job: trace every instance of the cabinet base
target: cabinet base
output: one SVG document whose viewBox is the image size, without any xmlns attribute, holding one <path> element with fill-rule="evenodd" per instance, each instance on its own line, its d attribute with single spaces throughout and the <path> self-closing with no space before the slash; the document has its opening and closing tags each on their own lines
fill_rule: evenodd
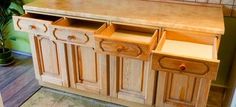
<svg viewBox="0 0 236 107">
<path fill-rule="evenodd" d="M 57 90 L 66 92 L 75 94 L 91 98 L 104 101 L 112 103 L 126 106 L 131 107 L 153 107 L 155 106 L 146 105 L 133 102 L 131 102 L 123 100 L 108 96 L 101 95 L 94 93 L 82 91 L 77 89 L 69 88 L 64 87 L 55 85 L 50 83 L 42 82 L 44 81 L 39 81 L 39 83 L 41 86 L 50 88 L 55 89 Z"/>
</svg>

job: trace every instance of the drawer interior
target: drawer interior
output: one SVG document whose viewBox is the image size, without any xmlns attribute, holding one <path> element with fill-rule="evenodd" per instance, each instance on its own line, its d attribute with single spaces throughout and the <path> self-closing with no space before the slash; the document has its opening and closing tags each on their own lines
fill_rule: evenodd
<svg viewBox="0 0 236 107">
<path fill-rule="evenodd" d="M 156 50 L 157 51 L 165 53 L 172 54 L 180 56 L 193 57 L 208 59 L 217 59 L 217 38 L 213 36 L 211 35 L 213 34 L 208 34 L 195 32 L 183 31 L 175 31 L 167 30 L 165 31 L 164 31 L 157 47 Z"/>
<path fill-rule="evenodd" d="M 51 21 L 53 22 L 58 20 L 59 18 L 60 20 L 60 17 L 52 16 L 39 14 L 29 13 L 26 14 L 21 17 L 25 17 L 29 18 L 42 20 Z"/>
<path fill-rule="evenodd" d="M 91 31 L 95 31 L 101 27 L 104 23 L 102 22 L 98 22 L 85 20 L 75 19 L 66 18 L 62 18 L 62 19 L 57 21 L 54 23 L 53 24 L 53 25 L 66 27 L 79 29 L 82 30 Z"/>
<path fill-rule="evenodd" d="M 148 44 L 153 40 L 155 35 L 156 35 L 157 30 L 152 28 L 146 28 L 133 26 L 117 24 L 112 24 L 102 32 L 100 36 L 105 36 L 103 37 L 108 38 L 110 39 L 123 41 L 134 42 L 144 43 Z"/>
</svg>

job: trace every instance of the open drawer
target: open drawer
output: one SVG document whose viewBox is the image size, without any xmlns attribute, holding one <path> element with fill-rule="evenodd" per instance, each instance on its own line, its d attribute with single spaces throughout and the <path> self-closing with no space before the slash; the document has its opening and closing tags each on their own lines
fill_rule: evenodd
<svg viewBox="0 0 236 107">
<path fill-rule="evenodd" d="M 213 34 L 209 34 L 194 32 L 185 31 L 165 30 L 162 34 L 162 36 L 156 48 L 153 52 L 152 67 L 155 70 L 170 72 L 180 73 L 184 74 L 198 77 L 202 77 L 212 79 L 216 79 L 218 69 L 219 61 L 218 59 L 217 61 L 218 40 L 216 36 L 213 36 Z"/>
<path fill-rule="evenodd" d="M 64 42 L 72 44 L 81 45 L 83 46 L 94 47 L 95 43 L 94 35 L 95 33 L 99 33 L 106 28 L 106 23 L 102 22 L 98 22 L 85 20 L 75 19 L 65 18 L 63 18 L 53 23 L 51 29 L 52 27 L 52 39 L 53 39 Z"/>
<path fill-rule="evenodd" d="M 116 24 L 112 24 L 109 26 L 103 31 L 102 32 L 95 35 L 96 45 L 95 44 L 97 53 L 98 52 L 119 56 L 122 56 L 141 59 L 143 60 L 147 60 L 150 54 L 152 49 L 156 46 L 158 33 L 158 29 L 153 28 L 149 28 L 126 25 Z"/>
<path fill-rule="evenodd" d="M 25 14 L 21 16 L 13 16 L 13 18 L 15 30 L 31 33 L 32 33 L 40 35 L 45 35 L 45 36 L 49 34 L 49 25 L 53 22 L 61 18 L 59 17 L 51 16 L 38 14 L 28 13 L 26 14 Z"/>
</svg>

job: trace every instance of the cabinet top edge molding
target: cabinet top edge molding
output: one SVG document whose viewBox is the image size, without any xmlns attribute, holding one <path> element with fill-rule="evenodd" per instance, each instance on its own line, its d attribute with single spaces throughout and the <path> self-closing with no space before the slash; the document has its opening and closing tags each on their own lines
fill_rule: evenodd
<svg viewBox="0 0 236 107">
<path fill-rule="evenodd" d="M 203 32 L 208 33 L 220 34 L 224 34 L 224 19 L 222 6 L 210 6 L 187 4 L 169 3 L 165 2 L 137 0 L 37 0 L 33 2 L 25 5 L 24 4 L 24 8 L 27 12 L 47 14 L 61 16 L 66 16 L 86 18 L 116 22 L 154 26 L 169 28 L 181 29 L 188 30 Z"/>
</svg>

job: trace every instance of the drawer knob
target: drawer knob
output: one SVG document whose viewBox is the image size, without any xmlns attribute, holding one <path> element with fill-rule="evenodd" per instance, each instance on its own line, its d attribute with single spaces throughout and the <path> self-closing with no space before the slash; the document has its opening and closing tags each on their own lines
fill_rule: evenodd
<svg viewBox="0 0 236 107">
<path fill-rule="evenodd" d="M 30 25 L 30 29 L 33 30 L 37 29 L 36 28 L 36 26 L 34 25 Z"/>
<path fill-rule="evenodd" d="M 124 46 L 121 46 L 121 45 L 117 47 L 117 52 L 120 52 L 124 50 Z"/>
<path fill-rule="evenodd" d="M 70 35 L 66 38 L 69 40 L 72 40 L 76 38 L 74 37 L 76 36 Z"/>
<path fill-rule="evenodd" d="M 179 67 L 180 70 L 182 71 L 186 70 L 186 65 L 185 64 L 181 64 Z"/>
</svg>

